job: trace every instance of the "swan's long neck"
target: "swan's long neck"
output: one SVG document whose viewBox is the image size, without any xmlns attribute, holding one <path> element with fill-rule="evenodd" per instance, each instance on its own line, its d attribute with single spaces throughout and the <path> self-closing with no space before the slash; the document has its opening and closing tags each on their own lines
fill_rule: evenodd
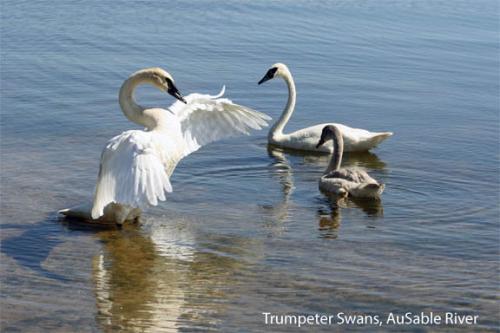
<svg viewBox="0 0 500 333">
<path fill-rule="evenodd" d="M 339 130 L 335 130 L 333 136 L 333 153 L 331 159 L 327 168 L 324 173 L 324 174 L 328 174 L 333 171 L 339 170 L 341 164 L 343 153 L 344 144 L 343 143 L 343 138 Z"/>
<path fill-rule="evenodd" d="M 161 115 L 157 113 L 155 109 L 147 109 L 141 106 L 135 101 L 134 94 L 135 90 L 138 85 L 148 83 L 153 84 L 152 80 L 144 73 L 138 73 L 133 75 L 124 82 L 120 89 L 119 96 L 119 103 L 124 114 L 130 121 L 145 127 L 149 129 L 153 129 L 158 126 Z"/>
<path fill-rule="evenodd" d="M 288 100 L 285 108 L 282 114 L 276 123 L 272 127 L 269 132 L 268 137 L 270 141 L 276 141 L 279 137 L 283 135 L 283 130 L 285 126 L 289 120 L 294 110 L 296 101 L 296 91 L 294 81 L 292 75 L 288 71 L 283 77 L 287 85 L 289 93 Z"/>
</svg>

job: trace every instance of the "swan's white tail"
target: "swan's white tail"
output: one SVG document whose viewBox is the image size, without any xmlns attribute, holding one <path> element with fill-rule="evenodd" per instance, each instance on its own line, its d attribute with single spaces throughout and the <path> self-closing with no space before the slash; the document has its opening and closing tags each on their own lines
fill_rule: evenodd
<svg viewBox="0 0 500 333">
<path fill-rule="evenodd" d="M 88 220 L 92 220 L 90 213 L 90 205 L 88 204 L 83 204 L 81 205 L 65 209 L 59 210 L 58 213 L 68 217 L 71 217 L 79 219 Z"/>
<path fill-rule="evenodd" d="M 384 140 L 392 136 L 393 134 L 393 132 L 383 132 L 381 133 L 376 133 L 378 134 L 373 137 L 373 140 L 375 144 L 376 145 L 383 141 Z"/>
<path fill-rule="evenodd" d="M 130 221 L 135 220 L 140 217 L 142 211 L 138 208 L 133 208 L 128 206 L 124 206 L 117 204 L 111 204 L 105 207 L 103 215 L 97 219 L 93 219 L 91 213 L 91 204 L 83 204 L 78 206 L 70 208 L 59 210 L 58 213 L 63 215 L 67 217 L 74 218 L 91 222 L 96 222 L 100 223 L 105 222 L 113 222 L 118 224 L 122 224 L 126 221 Z"/>
<path fill-rule="evenodd" d="M 393 132 L 379 132 L 381 133 L 376 133 L 368 140 L 362 144 L 358 145 L 356 151 L 369 150 L 375 147 L 383 141 L 393 135 Z"/>
</svg>

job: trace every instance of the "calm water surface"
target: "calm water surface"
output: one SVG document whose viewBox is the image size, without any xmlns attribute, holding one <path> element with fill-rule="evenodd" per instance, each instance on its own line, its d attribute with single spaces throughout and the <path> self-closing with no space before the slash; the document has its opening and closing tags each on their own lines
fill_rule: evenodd
<svg viewBox="0 0 500 333">
<path fill-rule="evenodd" d="M 262 312 L 315 314 L 362 313 L 384 316 L 390 312 L 452 311 L 479 315 L 478 331 L 499 330 L 499 86 L 498 1 L 359 1 L 228 2 L 196 1 L 190 3 L 138 2 L 1 1 L 1 329 L 6 332 L 62 332 L 263 331 L 294 331 L 296 327 L 265 327 Z M 327 156 L 298 154 L 266 147 L 266 133 L 211 144 L 182 161 L 172 177 L 174 192 L 162 205 L 148 210 L 142 225 L 130 225 L 122 229 L 89 227 L 58 219 L 56 210 L 89 200 L 95 183 L 101 149 L 108 139 L 126 129 L 137 128 L 123 117 L 117 103 L 117 91 L 127 75 L 143 67 L 161 66 L 172 72 L 181 91 L 216 93 L 224 83 L 232 100 L 278 117 L 287 99 L 285 83 L 273 81 L 259 87 L 256 83 L 272 63 L 287 62 L 295 76 L 298 92 L 297 109 L 287 129 L 292 130 L 323 122 L 335 121 L 376 131 L 392 130 L 396 134 L 371 153 L 346 156 L 345 165 L 361 165 L 387 186 L 381 202 L 337 201 L 318 192 L 317 180 L 328 161 Z M 471 327 L 387 327 L 359 326 L 350 330 L 471 331 Z M 169 106 L 172 98 L 145 87 L 139 91 L 139 100 L 146 105 Z M 344 327 L 332 326 L 314 330 L 345 331 Z"/>
</svg>

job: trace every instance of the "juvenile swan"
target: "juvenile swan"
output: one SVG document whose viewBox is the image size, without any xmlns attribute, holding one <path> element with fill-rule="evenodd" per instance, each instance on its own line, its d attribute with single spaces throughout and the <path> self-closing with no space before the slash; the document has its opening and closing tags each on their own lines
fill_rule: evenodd
<svg viewBox="0 0 500 333">
<path fill-rule="evenodd" d="M 260 129 L 267 125 L 268 116 L 245 107 L 233 103 L 228 99 L 222 97 L 224 89 L 216 96 L 197 94 L 191 94 L 183 98 L 176 87 L 172 76 L 161 68 L 147 68 L 132 74 L 123 84 L 119 93 L 119 103 L 124 114 L 130 121 L 145 127 L 145 130 L 129 130 L 111 139 L 105 147 L 102 153 L 99 174 L 92 204 L 61 210 L 60 214 L 90 220 L 110 221 L 121 224 L 125 221 L 137 218 L 141 213 L 141 208 L 166 200 L 164 192 L 173 192 L 169 179 L 180 160 L 210 142 L 235 135 L 248 134 L 251 129 Z M 157 108 L 145 108 L 137 104 L 134 99 L 134 91 L 139 84 L 149 84 L 179 99 L 168 110 Z"/>
<path fill-rule="evenodd" d="M 323 175 L 319 181 L 319 187 L 322 191 L 334 193 L 340 196 L 350 195 L 354 197 L 361 197 L 376 198 L 383 192 L 385 185 L 379 183 L 371 177 L 363 170 L 355 168 L 340 168 L 343 152 L 343 138 L 341 132 L 337 126 L 328 125 L 323 128 L 320 139 L 316 146 L 318 148 L 330 140 L 333 140 L 333 154 L 329 164 Z"/>
<path fill-rule="evenodd" d="M 276 63 L 270 68 L 262 79 L 258 83 L 259 85 L 267 81 L 277 77 L 282 77 L 285 81 L 288 87 L 289 95 L 287 104 L 280 118 L 271 128 L 268 135 L 268 143 L 285 148 L 310 151 L 317 151 L 315 146 L 320 137 L 322 128 L 327 124 L 321 124 L 299 130 L 289 134 L 284 134 L 283 131 L 293 112 L 295 107 L 296 97 L 296 91 L 293 78 L 287 66 L 281 63 Z M 340 124 L 330 124 L 336 126 L 341 129 L 345 145 L 344 149 L 348 152 L 361 151 L 366 151 L 374 147 L 394 133 L 390 132 L 371 132 L 361 129 L 353 128 Z M 325 152 L 332 153 L 332 145 L 328 144 L 321 147 L 320 151 Z"/>
</svg>

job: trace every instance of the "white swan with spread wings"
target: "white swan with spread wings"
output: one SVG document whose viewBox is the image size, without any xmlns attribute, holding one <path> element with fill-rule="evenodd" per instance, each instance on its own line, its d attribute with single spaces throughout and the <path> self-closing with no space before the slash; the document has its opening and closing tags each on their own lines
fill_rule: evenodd
<svg viewBox="0 0 500 333">
<path fill-rule="evenodd" d="M 194 93 L 183 98 L 175 85 L 172 76 L 161 68 L 147 68 L 139 71 L 130 76 L 122 85 L 119 95 L 119 103 L 124 114 L 131 121 L 145 127 L 145 130 L 128 130 L 111 139 L 103 150 L 95 193 L 92 204 L 61 210 L 60 214 L 90 220 L 110 221 L 121 224 L 125 221 L 136 219 L 141 213 L 141 209 L 149 205 L 157 205 L 159 201 L 165 201 L 165 192 L 172 192 L 170 177 L 179 161 L 183 158 L 206 144 L 220 139 L 237 135 L 248 134 L 250 130 L 258 130 L 265 126 L 270 118 L 264 114 L 234 103 L 230 99 L 222 98 L 224 87 L 218 96 L 203 95 Z M 134 99 L 134 91 L 139 84 L 149 84 L 179 99 L 168 110 L 157 108 L 145 108 L 137 104 Z"/>
</svg>

